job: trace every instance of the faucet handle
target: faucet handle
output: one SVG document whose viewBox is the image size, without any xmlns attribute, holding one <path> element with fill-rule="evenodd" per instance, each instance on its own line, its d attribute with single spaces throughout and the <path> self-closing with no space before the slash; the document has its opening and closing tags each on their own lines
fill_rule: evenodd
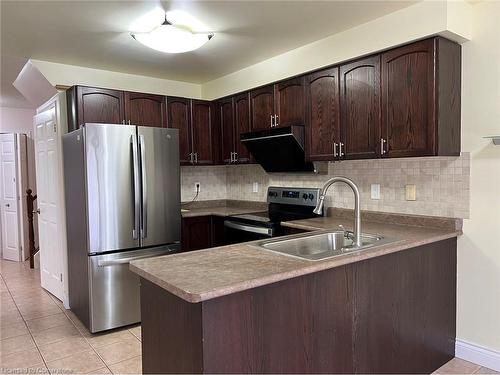
<svg viewBox="0 0 500 375">
<path fill-rule="evenodd" d="M 343 225 L 341 224 L 337 226 L 341 229 L 341 230 L 345 232 L 345 229 Z"/>
</svg>

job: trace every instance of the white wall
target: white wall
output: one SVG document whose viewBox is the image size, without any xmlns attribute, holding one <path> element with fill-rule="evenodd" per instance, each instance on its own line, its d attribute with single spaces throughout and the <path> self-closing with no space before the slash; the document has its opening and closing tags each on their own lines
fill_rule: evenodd
<svg viewBox="0 0 500 375">
<path fill-rule="evenodd" d="M 63 85 L 67 86 L 78 85 L 83 85 L 116 89 L 120 90 L 141 92 L 165 95 L 178 96 L 194 98 L 201 98 L 201 86 L 198 84 L 163 79 L 144 76 L 90 68 L 72 65 L 62 64 L 31 59 L 31 61 L 47 79 L 53 85 Z"/>
<path fill-rule="evenodd" d="M 33 129 L 33 117 L 35 113 L 35 109 L 12 108 L 4 107 L 0 107 L 0 133 L 24 133 L 29 134 Z"/>
<path fill-rule="evenodd" d="M 214 99 L 316 69 L 386 49 L 415 40 L 439 34 L 459 42 L 470 39 L 470 23 L 467 15 L 471 6 L 463 1 L 458 0 L 453 2 L 439 1 L 424 1 L 358 26 L 276 56 L 264 61 L 211 81 L 202 84 L 202 95 L 204 99 Z"/>
<path fill-rule="evenodd" d="M 458 306 L 457 335 L 459 339 L 486 347 L 500 352 L 500 169 L 500 146 L 494 146 L 491 141 L 481 138 L 488 135 L 500 135 L 500 2 L 481 2 L 472 6 L 473 11 L 474 25 L 472 40 L 463 45 L 462 96 L 462 150 L 471 153 L 470 166 L 470 220 L 464 221 L 464 234 L 458 241 Z"/>
</svg>

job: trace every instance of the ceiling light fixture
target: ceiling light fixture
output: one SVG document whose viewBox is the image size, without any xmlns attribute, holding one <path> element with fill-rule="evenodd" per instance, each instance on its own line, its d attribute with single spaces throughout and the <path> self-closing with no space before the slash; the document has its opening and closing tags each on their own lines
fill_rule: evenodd
<svg viewBox="0 0 500 375">
<path fill-rule="evenodd" d="M 167 16 L 165 13 L 165 19 L 163 23 L 149 32 L 137 33 L 131 33 L 131 36 L 140 43 L 150 48 L 167 53 L 182 53 L 195 50 L 201 47 L 211 39 L 214 35 L 213 33 L 199 32 L 194 32 L 188 27 L 184 25 L 173 25 L 167 20 Z"/>
</svg>

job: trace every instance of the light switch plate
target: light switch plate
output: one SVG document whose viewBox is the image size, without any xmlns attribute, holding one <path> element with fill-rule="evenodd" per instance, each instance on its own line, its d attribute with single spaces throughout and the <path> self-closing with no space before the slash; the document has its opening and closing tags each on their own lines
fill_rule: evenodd
<svg viewBox="0 0 500 375">
<path fill-rule="evenodd" d="M 371 184 L 371 199 L 374 200 L 379 200 L 380 198 L 380 184 Z"/>
<path fill-rule="evenodd" d="M 259 189 L 259 183 L 257 182 L 253 182 L 252 191 L 254 193 L 258 193 Z"/>
<path fill-rule="evenodd" d="M 416 201 L 416 185 L 405 185 L 405 199 L 408 201 Z"/>
</svg>

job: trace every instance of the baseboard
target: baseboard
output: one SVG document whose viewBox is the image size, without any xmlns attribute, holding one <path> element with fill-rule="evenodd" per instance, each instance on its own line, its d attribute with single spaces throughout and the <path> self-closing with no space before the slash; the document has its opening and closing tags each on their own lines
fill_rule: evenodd
<svg viewBox="0 0 500 375">
<path fill-rule="evenodd" d="M 500 352 L 486 348 L 481 346 L 457 339 L 455 346 L 455 356 L 462 359 L 469 361 L 494 370 L 496 371 L 500 371 Z"/>
</svg>

